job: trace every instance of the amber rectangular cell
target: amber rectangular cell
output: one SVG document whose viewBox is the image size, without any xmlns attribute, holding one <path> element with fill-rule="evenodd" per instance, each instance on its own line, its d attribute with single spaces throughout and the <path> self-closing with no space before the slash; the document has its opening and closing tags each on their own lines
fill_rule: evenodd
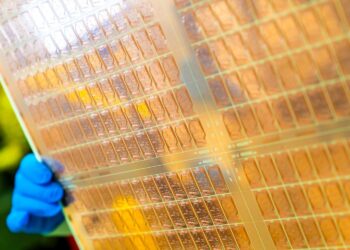
<svg viewBox="0 0 350 250">
<path fill-rule="evenodd" d="M 146 101 L 139 101 L 135 103 L 135 107 L 141 120 L 142 120 L 143 124 L 145 127 L 149 127 L 153 125 L 154 125 L 154 118 L 152 113 Z"/>
<path fill-rule="evenodd" d="M 350 222 L 350 217 L 348 216 L 343 216 L 339 218 L 338 219 L 337 223 L 343 237 L 344 241 L 348 244 L 350 241 L 350 231 L 348 226 Z"/>
<path fill-rule="evenodd" d="M 280 217 L 289 217 L 294 215 L 294 212 L 292 206 L 289 201 L 289 199 L 286 192 L 282 189 L 275 189 L 270 191 L 272 199 L 273 199 L 275 206 L 277 209 L 279 213 Z"/>
<path fill-rule="evenodd" d="M 141 180 L 137 178 L 130 180 L 130 184 L 133 190 L 136 197 L 140 204 L 150 203 L 149 202 L 149 198 L 147 194 L 145 189 L 144 188 Z"/>
<path fill-rule="evenodd" d="M 156 55 L 153 45 L 148 35 L 146 30 L 141 30 L 137 32 L 136 32 L 134 36 L 138 46 L 141 48 L 142 54 L 145 59 L 150 58 Z"/>
<path fill-rule="evenodd" d="M 123 106 L 123 110 L 125 115 L 129 122 L 131 126 L 134 130 L 142 129 L 143 127 L 143 125 L 138 111 L 136 110 L 135 105 L 131 104 L 127 104 Z"/>
<path fill-rule="evenodd" d="M 346 117 L 350 115 L 350 102 L 346 95 L 346 92 L 343 85 L 344 84 L 338 83 L 334 85 L 327 86 L 327 91 L 337 116 L 342 117 Z"/>
<path fill-rule="evenodd" d="M 137 46 L 137 45 L 132 35 L 126 35 L 120 39 L 120 42 L 129 58 L 131 62 L 136 62 L 140 61 L 142 56 L 141 53 L 141 52 Z"/>
<path fill-rule="evenodd" d="M 293 158 L 295 167 L 298 172 L 299 176 L 302 180 L 308 180 L 313 179 L 315 178 L 315 174 L 312 166 L 310 160 L 306 151 L 301 149 L 301 150 L 296 151 L 291 153 L 292 157 Z"/>
<path fill-rule="evenodd" d="M 182 184 L 185 189 L 188 196 L 191 197 L 200 197 L 201 195 L 199 188 L 198 188 L 193 176 L 191 172 L 192 171 L 183 171 L 177 174 L 179 175 Z"/>
<path fill-rule="evenodd" d="M 334 175 L 331 162 L 324 147 L 320 146 L 319 147 L 315 147 L 310 149 L 309 151 L 313 161 L 315 167 L 317 172 L 320 177 L 327 177 L 332 176 Z"/>
<path fill-rule="evenodd" d="M 162 137 L 164 140 L 165 145 L 166 145 L 169 152 L 177 152 L 180 150 L 180 146 L 176 136 L 174 132 L 172 127 L 168 126 L 166 127 L 164 127 L 161 131 Z"/>
<path fill-rule="evenodd" d="M 289 57 L 284 57 L 280 59 L 278 59 L 273 61 L 273 64 L 277 73 L 278 73 L 285 89 L 289 90 L 290 89 L 294 89 L 300 86 L 299 82 L 300 80 L 297 72 L 294 65 Z"/>
<path fill-rule="evenodd" d="M 193 144 L 192 139 L 186 124 L 187 123 L 183 122 L 182 123 L 175 125 L 174 129 L 177 137 L 178 138 L 181 145 L 181 146 L 184 150 L 189 149 L 193 147 Z"/>
<path fill-rule="evenodd" d="M 229 192 L 226 182 L 223 175 L 222 171 L 219 166 L 215 165 L 216 166 L 211 166 L 207 168 L 207 172 L 211 181 L 212 184 L 217 194 L 220 194 Z"/>
<path fill-rule="evenodd" d="M 274 157 L 276 166 L 279 171 L 280 175 L 282 179 L 285 183 L 294 182 L 296 181 L 296 173 L 294 169 L 294 167 L 291 162 L 288 154 L 284 153 L 280 153 L 282 154 L 276 154 Z"/>
<path fill-rule="evenodd" d="M 330 46 L 324 45 L 326 46 L 319 47 L 312 50 L 311 55 L 316 64 L 322 78 L 326 80 L 334 79 L 334 78 L 338 77 L 337 66 L 336 62 L 334 64 L 335 59 L 332 50 Z"/>
<path fill-rule="evenodd" d="M 322 190 L 319 185 L 315 184 L 316 185 L 311 185 L 305 186 L 305 190 L 307 194 L 310 204 L 315 213 L 319 213 L 327 211 L 327 205 L 326 196 L 325 198 Z"/>
<path fill-rule="evenodd" d="M 153 208 L 154 207 L 148 206 L 147 207 L 143 207 L 142 210 L 149 227 L 153 230 L 157 230 L 161 229 L 160 223 L 156 214 Z"/>
<path fill-rule="evenodd" d="M 80 119 L 79 122 L 83 132 L 86 139 L 87 140 L 94 140 L 96 138 L 96 134 L 92 125 L 89 118 L 88 120 L 88 117 L 84 117 Z"/>
<path fill-rule="evenodd" d="M 170 119 L 174 120 L 179 118 L 180 116 L 180 111 L 177 103 L 172 92 L 167 92 L 167 93 L 162 95 L 161 98 L 164 109 L 165 108 Z"/>
<path fill-rule="evenodd" d="M 260 25 L 259 30 L 260 28 L 260 33 L 262 37 L 266 43 L 271 53 L 274 54 L 282 53 L 283 51 L 287 50 L 287 44 L 282 35 L 278 29 L 276 24 L 273 22 L 269 22 L 264 24 Z"/>
<path fill-rule="evenodd" d="M 344 39 L 337 42 L 333 45 L 335 50 L 336 56 L 337 59 L 340 65 L 339 65 L 343 73 L 343 74 L 348 75 L 350 72 L 350 67 L 349 58 L 347 54 L 348 53 L 344 53 L 349 50 L 350 46 L 350 43 L 348 39 Z"/>
<path fill-rule="evenodd" d="M 129 10 L 124 12 L 125 14 L 125 18 L 126 18 L 128 22 L 131 27 L 137 27 L 142 25 L 143 24 L 143 20 L 141 14 L 136 7 L 137 6 L 134 6 L 129 9 Z"/>
<path fill-rule="evenodd" d="M 49 98 L 46 102 L 46 106 L 49 111 L 50 112 L 53 119 L 54 120 L 59 120 L 63 115 L 61 110 L 55 98 Z"/>
<path fill-rule="evenodd" d="M 169 186 L 166 178 L 164 175 L 154 176 L 154 181 L 157 186 L 160 193 L 161 194 L 164 201 L 169 201 L 174 200 L 174 197 L 172 191 Z"/>
<path fill-rule="evenodd" d="M 97 166 L 99 168 L 105 167 L 109 165 L 108 164 L 107 159 L 103 150 L 100 144 L 96 144 L 91 146 L 93 154 L 96 160 Z"/>
<path fill-rule="evenodd" d="M 309 246 L 312 247 L 320 247 L 324 246 L 324 242 L 322 238 L 321 234 L 317 225 L 314 219 L 303 219 L 305 220 L 301 220 L 300 223 Z"/>
<path fill-rule="evenodd" d="M 189 116 L 194 114 L 194 106 L 190 95 L 186 87 L 182 87 L 180 88 L 175 90 L 174 93 L 178 104 L 184 116 Z"/>
<path fill-rule="evenodd" d="M 196 215 L 194 211 L 190 202 L 191 201 L 183 201 L 178 203 L 179 207 L 180 208 L 184 218 L 188 227 L 198 227 L 199 225 L 199 223 Z"/>
<path fill-rule="evenodd" d="M 104 208 L 112 208 L 113 204 L 113 197 L 110 191 L 108 186 L 106 185 L 99 185 L 97 189 L 101 198 L 102 199 Z"/>
<path fill-rule="evenodd" d="M 218 199 L 213 197 L 205 197 L 204 200 L 209 211 L 212 217 L 214 224 L 220 225 L 223 224 L 227 224 L 227 220 L 225 216 L 220 203 Z"/>
<path fill-rule="evenodd" d="M 309 204 L 304 192 L 303 188 L 299 186 L 295 186 L 293 187 L 287 188 L 287 192 L 289 196 L 290 200 L 293 205 L 295 213 L 298 215 L 302 215 L 309 214 L 310 212 Z"/>
<path fill-rule="evenodd" d="M 257 160 L 260 167 L 260 169 L 265 179 L 266 184 L 271 185 L 275 185 L 280 183 L 280 179 L 278 173 L 270 156 L 262 156 L 264 157 L 259 157 Z"/>
<path fill-rule="evenodd" d="M 299 248 L 306 247 L 306 243 L 307 244 L 302 234 L 302 232 L 300 226 L 297 221 L 296 221 L 290 220 L 292 221 L 288 221 L 284 222 L 284 227 L 290 243 L 292 247 L 297 248 Z"/>
<path fill-rule="evenodd" d="M 113 40 L 109 45 L 112 53 L 115 59 L 117 64 L 120 68 L 124 67 L 129 64 L 129 59 L 127 55 L 122 46 L 121 42 L 118 40 Z"/>
<path fill-rule="evenodd" d="M 232 140 L 240 139 L 240 138 L 244 137 L 244 131 L 240 124 L 240 122 L 236 113 L 235 110 L 227 110 L 229 111 L 225 111 L 222 115 L 223 119 L 223 122 L 226 128 L 226 130 Z"/>
<path fill-rule="evenodd" d="M 323 27 L 319 24 L 319 20 L 316 15 L 315 11 L 312 9 L 308 9 L 298 13 L 297 18 L 300 23 L 301 24 L 304 31 L 304 33 L 308 40 L 312 43 L 318 42 L 324 39 Z"/>
<path fill-rule="evenodd" d="M 93 73 L 92 74 L 92 69 L 88 62 L 87 61 L 84 55 L 77 57 L 76 60 L 77 65 L 79 68 L 81 72 L 84 79 L 86 79 L 90 78 Z"/>
<path fill-rule="evenodd" d="M 318 76 L 319 72 L 318 73 L 317 67 L 312 60 L 308 52 L 302 52 L 293 55 L 292 58 L 293 59 L 296 66 L 297 72 L 303 85 L 308 85 L 317 83 L 320 80 Z"/>
<path fill-rule="evenodd" d="M 311 124 L 313 121 L 312 115 L 308 106 L 305 100 L 303 93 L 300 93 L 296 94 L 289 96 L 290 103 L 295 115 L 298 122 L 301 126 L 304 125 Z"/>
<path fill-rule="evenodd" d="M 263 180 L 262 178 L 259 170 L 254 159 L 247 159 L 242 162 L 243 169 L 246 177 L 251 187 L 258 187 L 263 185 Z"/>
<path fill-rule="evenodd" d="M 216 62 L 220 69 L 224 71 L 224 70 L 228 70 L 234 66 L 234 63 L 232 55 L 227 48 L 223 39 L 219 39 L 214 41 L 209 44 L 210 49 L 213 55 L 216 60 Z"/>
<path fill-rule="evenodd" d="M 100 113 L 99 114 L 102 122 L 107 134 L 110 135 L 114 135 L 118 133 L 118 128 L 113 118 L 112 114 L 109 110 L 105 110 Z"/>
<path fill-rule="evenodd" d="M 317 88 L 319 89 L 315 89 L 308 91 L 308 94 L 311 105 L 315 113 L 317 118 L 319 121 L 323 121 L 332 119 L 332 114 L 325 96 L 323 91 L 321 90 L 323 89 Z"/>
<path fill-rule="evenodd" d="M 334 221 L 331 217 L 326 217 L 318 219 L 318 221 L 320 228 L 321 231 L 328 246 L 337 245 L 339 244 L 340 240 L 340 236 L 337 228 Z"/>
<path fill-rule="evenodd" d="M 285 249 L 289 247 L 289 243 L 284 230 L 280 222 L 274 222 L 268 224 L 268 229 L 273 241 L 274 241 L 276 247 L 278 248 Z"/>
<path fill-rule="evenodd" d="M 196 243 L 197 248 L 202 249 L 210 249 L 209 244 L 206 239 L 205 235 L 202 230 L 198 229 L 197 230 L 191 231 L 191 233 L 195 243 Z"/>
<path fill-rule="evenodd" d="M 256 74 L 257 77 L 259 82 L 261 82 L 264 87 L 266 93 L 269 95 L 275 94 L 281 91 L 281 83 L 277 73 L 276 72 L 271 63 L 267 62 L 265 62 L 265 63 L 257 65 L 255 68 Z"/>
<path fill-rule="evenodd" d="M 170 85 L 174 86 L 180 83 L 181 81 L 180 71 L 176 61 L 174 57 L 171 54 L 170 56 L 166 56 L 166 57 L 162 59 L 162 63 L 165 73 L 166 74 L 169 81 Z"/>
<path fill-rule="evenodd" d="M 130 93 L 133 97 L 136 97 L 141 95 L 141 88 L 134 72 L 130 70 L 131 71 L 127 70 L 129 71 L 124 71 L 122 75 L 121 73 L 121 76 L 125 85 L 128 89 Z"/>
<path fill-rule="evenodd" d="M 275 209 L 270 197 L 267 191 L 260 191 L 262 192 L 257 192 L 255 193 L 255 197 L 256 199 L 261 212 L 264 218 L 273 218 L 276 216 L 275 211 Z"/>
<path fill-rule="evenodd" d="M 346 149 L 342 143 L 341 142 L 337 142 L 339 143 L 329 145 L 328 148 L 331 155 L 332 159 L 334 163 L 335 168 L 336 168 L 338 173 L 343 174 L 348 174 L 350 173 L 350 169 L 348 167 L 350 164 L 350 157 L 349 157 Z"/>
<path fill-rule="evenodd" d="M 242 86 L 245 88 L 248 94 L 251 98 L 252 99 L 259 99 L 264 97 L 265 96 L 264 92 L 263 87 L 260 82 L 259 82 L 256 74 L 253 68 L 248 69 L 244 70 L 243 70 L 238 73 L 240 77 Z"/>
<path fill-rule="evenodd" d="M 227 219 L 228 223 L 234 223 L 239 221 L 240 220 L 238 214 L 238 213 L 234 200 L 232 196 L 224 196 L 219 199 L 221 204 L 221 206 Z"/>
<path fill-rule="evenodd" d="M 200 25 L 204 31 L 207 35 L 208 36 L 212 36 L 216 34 L 220 31 L 220 26 L 213 13 L 211 10 L 209 5 L 206 4 L 196 9 L 195 14 L 196 17 Z"/>
<path fill-rule="evenodd" d="M 191 200 L 191 203 L 193 207 L 201 226 L 206 226 L 213 225 L 213 222 L 210 215 L 205 203 L 203 199 L 194 199 L 196 200 Z"/>
<path fill-rule="evenodd" d="M 219 226 L 218 228 L 217 226 L 217 231 L 220 237 L 220 239 L 225 248 L 228 249 L 233 250 L 231 249 L 236 249 L 237 247 L 236 241 L 230 228 L 226 226 Z"/>
<path fill-rule="evenodd" d="M 235 227 L 231 227 L 232 232 L 238 245 L 241 249 L 249 249 L 251 244 L 251 242 L 247 233 L 244 227 L 245 226 L 233 226 Z"/>
<path fill-rule="evenodd" d="M 166 209 L 163 205 L 156 205 L 154 208 L 155 211 L 163 228 L 166 229 L 170 229 L 174 228 L 173 224 Z"/>
<path fill-rule="evenodd" d="M 151 143 L 146 133 L 137 133 L 135 136 L 143 155 L 144 155 L 145 158 L 154 158 L 156 155 Z"/>
<path fill-rule="evenodd" d="M 234 35 L 229 35 L 225 37 L 225 43 L 231 54 L 232 54 L 236 64 L 241 65 L 249 63 L 251 60 L 251 55 L 248 49 L 244 44 L 244 43 L 240 34 L 232 34 Z"/>
<path fill-rule="evenodd" d="M 205 228 L 204 233 L 208 242 L 212 249 L 218 249 L 223 248 L 222 244 L 221 243 L 220 238 L 216 230 L 217 229 L 206 229 Z"/>
<path fill-rule="evenodd" d="M 165 234 L 157 233 L 155 235 L 154 233 L 154 238 L 157 242 L 158 247 L 162 249 L 170 250 L 171 248 L 169 244 L 168 240 Z"/>
<path fill-rule="evenodd" d="M 209 75 L 213 75 L 211 74 L 217 73 L 218 69 L 216 63 L 212 54 L 208 46 L 209 45 L 203 44 L 196 48 L 195 49 L 196 56 L 199 63 L 204 74 L 208 76 Z"/>
<path fill-rule="evenodd" d="M 164 70 L 159 60 L 155 60 L 153 61 L 147 65 L 149 69 L 149 71 L 156 86 L 158 90 L 163 90 L 169 86 L 168 80 Z"/>
<path fill-rule="evenodd" d="M 206 145 L 207 143 L 206 137 L 207 137 L 206 133 L 200 120 L 201 119 L 192 119 L 187 122 L 189 130 L 193 138 L 195 143 L 198 147 L 202 147 Z"/>
<path fill-rule="evenodd" d="M 180 231 L 178 234 L 179 237 L 181 241 L 184 248 L 189 249 L 195 249 L 196 247 L 190 232 L 188 231 Z M 179 245 L 178 247 L 180 247 Z"/>
<path fill-rule="evenodd" d="M 126 147 L 124 140 L 119 138 L 114 140 L 113 141 L 113 145 L 118 156 L 121 162 L 125 163 L 130 161 L 130 158 L 129 153 Z"/>
<path fill-rule="evenodd" d="M 160 195 L 158 190 L 152 177 L 144 177 L 143 180 L 143 185 L 149 197 L 152 202 L 161 202 L 162 200 L 161 195 Z"/>
<path fill-rule="evenodd" d="M 178 174 L 176 173 L 167 173 L 166 175 L 170 188 L 171 186 L 172 191 L 176 198 L 177 199 L 183 199 L 187 198 L 187 195 L 185 190 L 181 182 Z"/>
<path fill-rule="evenodd" d="M 193 11 L 192 10 L 188 10 L 188 11 L 183 12 L 181 16 L 182 18 L 182 23 L 186 31 L 188 39 L 193 42 L 196 41 L 197 41 L 203 38 L 203 35 L 200 27 L 198 21 L 197 21 Z"/>
<path fill-rule="evenodd" d="M 342 191 L 341 190 L 339 184 L 335 182 L 331 182 L 331 183 L 324 184 L 324 190 L 327 197 L 328 202 L 330 206 L 333 211 L 344 211 L 346 208 L 346 201 Z"/>
<path fill-rule="evenodd" d="M 159 131 L 155 129 L 154 129 L 147 131 L 147 134 L 153 147 L 155 151 L 158 155 L 162 155 L 166 153 L 166 146 L 164 141 Z"/>
<path fill-rule="evenodd" d="M 254 109 L 256 114 L 258 118 L 263 131 L 267 133 L 270 132 L 276 131 L 277 129 L 277 122 L 274 118 L 272 113 L 271 110 L 270 106 L 268 102 L 262 102 L 254 104 L 253 105 Z"/>
<path fill-rule="evenodd" d="M 237 108 L 237 112 L 239 115 L 239 117 L 244 127 L 246 133 L 248 137 L 253 136 L 260 134 L 260 130 L 258 121 L 256 119 L 252 110 L 250 106 L 246 105 L 247 106 L 239 107 Z"/>
<path fill-rule="evenodd" d="M 167 40 L 164 34 L 162 26 L 159 23 L 148 28 L 147 31 L 152 42 L 158 54 L 160 54 L 164 53 L 168 51 Z"/>
<path fill-rule="evenodd" d="M 181 212 L 181 211 L 177 203 L 169 203 L 171 204 L 167 204 L 166 207 L 170 217 L 171 218 L 175 228 L 185 228 L 186 226 L 186 224 Z"/>
<path fill-rule="evenodd" d="M 95 132 L 98 137 L 102 137 L 106 135 L 106 131 L 101 118 L 98 113 L 93 113 L 95 114 L 91 114 L 89 118 L 90 118 L 90 122 L 95 131 Z"/>
<path fill-rule="evenodd" d="M 279 123 L 280 127 L 283 129 L 293 128 L 295 126 L 293 117 L 290 109 L 288 104 L 284 98 L 282 97 L 279 98 L 271 100 L 272 107 L 276 118 Z"/>
<path fill-rule="evenodd" d="M 116 107 L 111 110 L 112 119 L 113 117 L 114 119 L 114 121 L 120 131 L 120 132 L 124 132 L 129 130 L 129 122 L 125 115 L 125 114 L 122 108 L 120 107 Z"/>
<path fill-rule="evenodd" d="M 243 31 L 242 34 L 243 40 L 248 48 L 250 52 L 253 59 L 256 60 L 260 60 L 268 56 L 268 52 L 267 47 L 261 36 L 257 27 L 252 27 L 248 29 Z"/>
<path fill-rule="evenodd" d="M 127 204 L 131 206 L 130 207 L 137 205 L 137 201 L 135 198 L 135 196 L 132 188 L 129 182 L 130 181 L 125 180 L 121 180 L 123 181 L 118 182 L 119 187 L 122 195 Z M 127 208 L 129 208 L 128 205 Z"/>
<path fill-rule="evenodd" d="M 76 89 L 76 93 L 78 98 L 80 101 L 82 105 L 85 109 L 85 111 L 91 111 L 94 107 L 94 103 L 92 99 L 91 95 L 90 95 L 87 87 L 80 87 Z"/>
<path fill-rule="evenodd" d="M 211 195 L 215 194 L 214 190 L 209 180 L 206 172 L 204 168 L 197 168 L 192 170 L 193 175 L 203 196 Z"/>
<path fill-rule="evenodd" d="M 228 1 L 228 5 L 230 6 L 237 18 L 240 24 L 245 24 L 253 21 L 255 16 L 254 13 L 253 9 L 249 6 L 251 6 L 249 2 L 241 0 L 237 1 Z"/>
<path fill-rule="evenodd" d="M 242 85 L 239 78 L 238 79 L 238 74 L 234 73 L 230 74 L 228 74 L 223 76 L 223 80 L 225 84 L 226 88 L 226 89 L 230 95 L 233 102 L 236 103 L 241 103 L 247 101 L 248 97 L 248 96 L 245 89 Z"/>
<path fill-rule="evenodd" d="M 99 108 L 104 107 L 106 102 L 105 97 L 102 93 L 100 87 L 99 88 L 98 83 L 90 83 L 88 86 L 88 90 L 90 94 L 92 99 L 93 99 L 95 105 Z"/>
<path fill-rule="evenodd" d="M 148 94 L 149 93 L 150 93 L 155 90 L 153 89 L 155 88 L 153 80 L 146 66 L 140 66 L 135 69 L 135 74 L 138 80 L 141 85 L 143 92 Z"/>
</svg>

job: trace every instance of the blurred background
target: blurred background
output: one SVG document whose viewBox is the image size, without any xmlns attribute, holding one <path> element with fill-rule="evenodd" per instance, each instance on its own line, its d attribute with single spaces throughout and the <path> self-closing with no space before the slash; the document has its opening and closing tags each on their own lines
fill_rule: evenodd
<svg viewBox="0 0 350 250">
<path fill-rule="evenodd" d="M 24 250 L 67 249 L 75 249 L 69 245 L 72 239 L 66 238 L 37 236 L 35 235 L 13 234 L 6 228 L 6 217 L 11 207 L 11 197 L 13 186 L 14 174 L 22 157 L 31 151 L 23 134 L 5 94 L 0 84 L 0 205 L 0 249 Z"/>
</svg>

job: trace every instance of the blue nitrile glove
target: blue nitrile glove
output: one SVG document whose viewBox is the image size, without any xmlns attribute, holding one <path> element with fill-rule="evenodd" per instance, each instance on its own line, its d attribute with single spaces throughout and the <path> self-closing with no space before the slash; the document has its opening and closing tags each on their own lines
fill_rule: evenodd
<svg viewBox="0 0 350 250">
<path fill-rule="evenodd" d="M 12 199 L 12 208 L 10 213 L 7 218 L 7 225 L 10 231 L 17 233 L 17 232 L 43 234 L 49 233 L 53 231 L 63 222 L 64 218 L 61 206 L 59 203 L 63 196 L 64 192 L 60 184 L 54 181 L 52 172 L 46 165 L 38 161 L 33 154 L 28 154 L 22 161 L 15 177 L 15 186 Z"/>
</svg>

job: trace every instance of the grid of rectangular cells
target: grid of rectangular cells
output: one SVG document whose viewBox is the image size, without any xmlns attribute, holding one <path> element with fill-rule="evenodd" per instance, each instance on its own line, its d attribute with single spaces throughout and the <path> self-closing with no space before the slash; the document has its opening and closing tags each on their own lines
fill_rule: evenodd
<svg viewBox="0 0 350 250">
<path fill-rule="evenodd" d="M 276 153 L 267 154 L 243 160 L 241 164 L 261 212 L 272 238 L 279 249 L 292 248 L 321 247 L 328 248 L 336 246 L 349 247 L 350 243 L 350 167 L 350 140 L 339 140 L 328 144 L 318 144 Z"/>
<path fill-rule="evenodd" d="M 250 248 L 250 240 L 240 219 L 232 196 L 229 191 L 219 166 L 202 167 L 138 178 L 129 179 L 100 185 L 80 188 L 73 190 L 73 194 L 76 200 L 72 205 L 75 216 L 79 216 L 87 236 L 92 242 L 96 249 L 115 249 L 115 245 L 133 249 L 141 249 L 145 248 L 156 249 L 196 249 L 223 249 Z"/>
<path fill-rule="evenodd" d="M 105 5 L 97 14 L 82 14 L 80 19 L 56 32 L 52 31 L 49 36 L 54 40 L 58 38 L 66 43 L 53 42 L 46 46 L 47 55 L 51 62 L 47 68 L 43 69 L 37 67 L 35 72 L 30 71 L 26 77 L 17 81 L 23 98 L 46 146 L 45 154 L 60 160 L 65 167 L 65 174 L 73 174 L 92 169 L 157 157 L 165 154 L 185 151 L 206 145 L 206 135 L 201 122 L 197 116 L 188 90 L 181 81 L 178 65 L 168 48 L 167 41 L 161 26 L 154 18 L 152 6 L 148 3 L 139 1 L 130 2 Z M 65 38 L 64 34 L 66 30 L 72 30 Z M 65 49 L 57 48 L 58 44 Z M 38 61 L 42 64 L 45 58 Z M 43 7 L 39 3 L 38 8 Z M 82 13 L 88 12 L 82 9 Z"/>
<path fill-rule="evenodd" d="M 346 1 L 335 0 L 317 1 L 277 1 L 273 0 L 247 1 L 238 0 L 196 1 L 182 0 L 175 0 L 183 24 L 214 99 L 220 112 L 228 133 L 234 141 L 241 139 L 274 133 L 332 122 L 348 118 L 350 114 L 349 73 L 349 52 L 350 48 L 349 31 L 350 14 L 349 5 Z"/>
</svg>

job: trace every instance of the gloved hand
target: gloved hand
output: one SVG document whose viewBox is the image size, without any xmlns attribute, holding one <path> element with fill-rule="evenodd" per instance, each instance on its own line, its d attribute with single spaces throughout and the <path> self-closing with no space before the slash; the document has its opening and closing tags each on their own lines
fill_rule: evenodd
<svg viewBox="0 0 350 250">
<path fill-rule="evenodd" d="M 10 213 L 7 218 L 7 225 L 10 231 L 16 233 L 18 232 L 43 234 L 52 232 L 65 220 L 59 202 L 62 198 L 64 193 L 63 189 L 60 184 L 54 181 L 52 172 L 45 164 L 38 162 L 33 154 L 28 154 L 22 161 L 15 177 L 15 186 L 12 199 L 12 208 Z"/>
</svg>

